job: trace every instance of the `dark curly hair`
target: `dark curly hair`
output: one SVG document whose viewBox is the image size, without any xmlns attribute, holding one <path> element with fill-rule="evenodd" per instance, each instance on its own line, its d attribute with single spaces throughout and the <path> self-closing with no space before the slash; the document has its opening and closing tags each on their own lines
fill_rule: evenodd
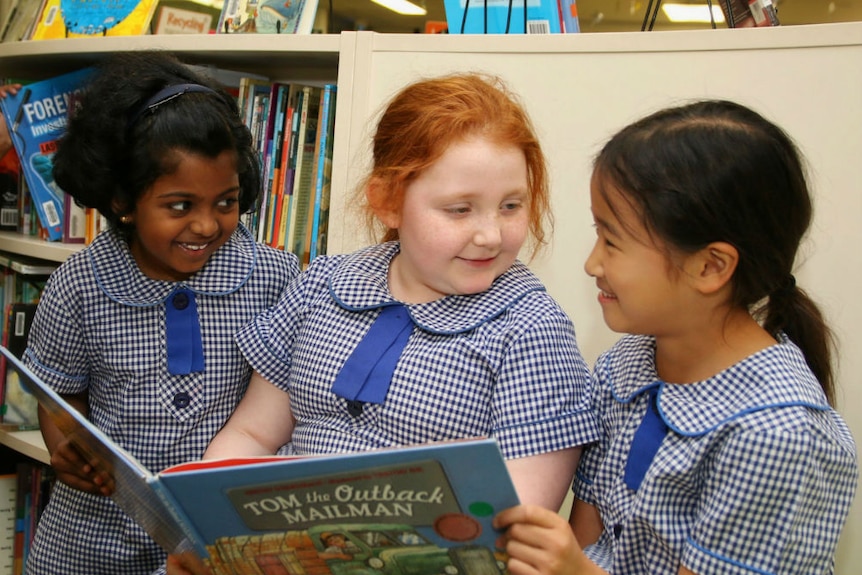
<svg viewBox="0 0 862 575">
<path fill-rule="evenodd" d="M 158 51 L 140 51 L 114 54 L 101 61 L 72 106 L 66 130 L 53 157 L 53 174 L 58 185 L 80 205 L 97 209 L 114 228 L 125 229 L 119 217 L 132 211 L 140 196 L 161 176 L 172 173 L 178 166 L 177 150 L 214 158 L 229 149 L 236 153 L 240 187 L 239 208 L 242 214 L 256 207 L 260 193 L 261 169 L 251 135 L 241 118 L 234 97 L 204 75 L 195 72 L 170 53 Z M 213 90 L 186 93 L 159 106 L 151 113 L 138 114 L 149 98 L 164 88 L 178 84 L 199 84 Z"/>
</svg>

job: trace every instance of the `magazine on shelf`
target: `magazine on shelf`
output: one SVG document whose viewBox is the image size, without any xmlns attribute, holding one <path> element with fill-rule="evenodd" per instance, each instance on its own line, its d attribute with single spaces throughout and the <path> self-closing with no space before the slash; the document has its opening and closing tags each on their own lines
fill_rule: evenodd
<svg viewBox="0 0 862 575">
<path fill-rule="evenodd" d="M 561 15 L 557 0 L 528 0 L 524 1 L 496 0 L 473 1 L 465 0 L 444 0 L 444 5 L 449 34 L 538 34 L 561 33 Z"/>
<path fill-rule="evenodd" d="M 112 36 L 129 36 L 147 34 L 158 0 L 46 0 L 41 10 L 30 38 L 34 40 Z"/>
<path fill-rule="evenodd" d="M 0 98 L 0 106 L 21 164 L 21 170 L 25 179 L 43 227 L 52 241 L 63 240 L 64 193 L 55 182 L 52 173 L 52 160 L 59 138 L 65 131 L 68 112 L 71 108 L 73 99 L 93 70 L 90 67 L 25 85 L 15 94 Z"/>
<path fill-rule="evenodd" d="M 318 7 L 318 0 L 225 0 L 217 26 L 217 33 L 227 34 L 311 34 Z"/>
<path fill-rule="evenodd" d="M 497 546 L 499 534 L 491 525 L 494 514 L 519 502 L 497 442 L 487 437 L 351 453 L 300 457 L 264 457 L 190 462 L 153 474 L 68 404 L 3 346 L 1 351 L 61 431 L 100 470 L 113 477 L 113 499 L 168 552 L 197 554 L 217 575 L 237 573 L 314 573 L 318 575 L 375 572 L 386 573 L 462 573 L 503 574 L 506 556 Z"/>
<path fill-rule="evenodd" d="M 38 429 L 37 400 L 21 383 L 17 371 L 8 365 L 4 357 L 0 357 L 0 421 L 5 429 L 28 430 Z M 6 305 L 3 344 L 10 352 L 21 358 L 26 347 L 27 336 L 37 308 L 37 303 L 17 301 Z"/>
</svg>

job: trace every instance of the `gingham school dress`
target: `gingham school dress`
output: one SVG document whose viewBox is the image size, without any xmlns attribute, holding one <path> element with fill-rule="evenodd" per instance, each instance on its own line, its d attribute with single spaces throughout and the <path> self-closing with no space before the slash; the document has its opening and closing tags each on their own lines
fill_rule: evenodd
<svg viewBox="0 0 862 575">
<path fill-rule="evenodd" d="M 484 293 L 466 296 L 450 296 L 428 303 L 405 306 L 414 324 L 392 375 L 384 403 L 367 403 L 358 415 L 350 415 L 346 399 L 335 394 L 331 389 L 337 374 L 384 307 L 397 303 L 387 289 L 389 261 L 398 253 L 399 243 L 389 242 L 346 255 L 318 257 L 274 309 L 265 312 L 237 334 L 238 345 L 253 367 L 271 382 L 290 393 L 292 410 L 297 422 L 293 440 L 281 452 L 303 454 L 345 452 L 474 436 L 494 436 L 506 458 L 524 457 L 586 444 L 597 439 L 597 424 L 589 406 L 591 379 L 588 368 L 579 351 L 572 322 L 530 270 L 517 262 Z"/>
<path fill-rule="evenodd" d="M 798 347 L 782 335 L 780 342 L 751 356 L 707 380 L 691 384 L 669 385 L 657 379 L 654 363 L 654 338 L 643 336 L 626 336 L 599 358 L 594 374 L 598 384 L 596 406 L 603 432 L 602 442 L 587 449 L 581 461 L 574 487 L 576 497 L 598 506 L 605 529 L 598 542 L 586 549 L 587 555 L 612 574 L 677 574 L 680 563 L 695 573 L 726 574 L 821 574 L 833 572 L 833 554 L 855 490 L 858 471 L 854 441 L 844 420 L 831 408 Z M 658 390 L 658 413 L 669 429 L 636 491 L 624 479 L 631 442 L 644 417 L 650 389 Z"/>
<path fill-rule="evenodd" d="M 61 394 L 89 393 L 90 420 L 154 473 L 175 464 L 200 458 L 209 442 L 229 416 L 247 386 L 251 371 L 235 344 L 233 334 L 259 312 L 276 303 L 285 286 L 300 273 L 295 256 L 256 244 L 242 225 L 197 275 L 182 283 L 151 280 L 139 272 L 125 242 L 113 231 L 100 234 L 90 246 L 72 256 L 50 277 L 32 326 L 25 360 L 28 366 Z M 97 575 L 146 574 L 156 571 L 166 554 L 108 498 L 89 495 L 57 482 L 38 527 L 27 565 L 28 575 Z M 166 308 L 182 287 L 194 294 L 202 341 L 204 371 L 179 375 L 168 373 L 166 345 Z"/>
</svg>

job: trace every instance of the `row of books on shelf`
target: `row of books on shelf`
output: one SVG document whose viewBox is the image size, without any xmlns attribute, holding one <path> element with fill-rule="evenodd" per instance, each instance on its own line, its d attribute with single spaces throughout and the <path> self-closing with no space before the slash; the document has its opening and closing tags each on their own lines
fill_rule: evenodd
<svg viewBox="0 0 862 575">
<path fill-rule="evenodd" d="M 319 0 L 225 0 L 221 9 L 208 7 L 190 0 L 90 0 L 80 2 L 65 0 L 0 0 L 0 42 L 65 38 L 154 34 L 224 33 L 288 33 L 307 34 L 312 32 Z"/>
<path fill-rule="evenodd" d="M 0 572 L 13 575 L 22 575 L 24 567 L 38 520 L 47 502 L 54 479 L 54 475 L 50 466 L 32 461 L 19 461 L 14 466 L 9 465 L 0 470 Z M 13 460 L 12 454 L 6 455 L 4 450 L 4 456 L 9 461 Z"/>
<path fill-rule="evenodd" d="M 317 86 L 294 83 L 271 82 L 253 78 L 244 78 L 240 85 L 239 105 L 257 142 L 263 173 L 262 201 L 259 209 L 246 218 L 246 225 L 255 232 L 260 242 L 295 253 L 304 266 L 325 250 L 331 182 L 333 141 L 337 87 L 333 84 Z"/>
<path fill-rule="evenodd" d="M 254 137 L 263 170 L 262 201 L 257 211 L 244 217 L 244 223 L 255 232 L 258 240 L 278 248 L 295 252 L 306 265 L 317 255 L 325 252 L 331 177 L 337 88 L 334 84 L 311 85 L 300 83 L 273 82 L 260 76 L 246 76 L 226 70 L 202 69 L 237 96 L 239 107 Z M 65 129 L 66 114 L 74 94 L 86 81 L 93 69 L 88 67 L 66 74 L 27 84 L 16 94 L 0 99 L 0 106 L 13 139 L 15 160 L 7 170 L 2 208 L 2 229 L 55 241 L 88 244 L 105 226 L 105 220 L 96 211 L 79 206 L 58 187 L 52 176 L 52 159 L 56 144 Z"/>
</svg>

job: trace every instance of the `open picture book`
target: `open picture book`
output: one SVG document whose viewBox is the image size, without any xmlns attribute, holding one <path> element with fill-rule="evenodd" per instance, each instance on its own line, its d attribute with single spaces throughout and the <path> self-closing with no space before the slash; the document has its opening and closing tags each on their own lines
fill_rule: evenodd
<svg viewBox="0 0 862 575">
<path fill-rule="evenodd" d="M 407 575 L 470 574 L 494 575 L 504 573 L 506 556 L 496 546 L 499 533 L 490 525 L 495 514 L 519 502 L 496 440 L 479 438 L 343 454 L 296 457 L 272 457 L 188 462 L 153 474 L 73 408 L 2 345 L 0 351 L 47 414 L 85 458 L 98 462 L 96 467 L 114 478 L 113 500 L 169 553 L 194 553 L 218 575 L 240 573 L 275 575 L 303 573 L 318 575 L 400 574 Z"/>
</svg>

